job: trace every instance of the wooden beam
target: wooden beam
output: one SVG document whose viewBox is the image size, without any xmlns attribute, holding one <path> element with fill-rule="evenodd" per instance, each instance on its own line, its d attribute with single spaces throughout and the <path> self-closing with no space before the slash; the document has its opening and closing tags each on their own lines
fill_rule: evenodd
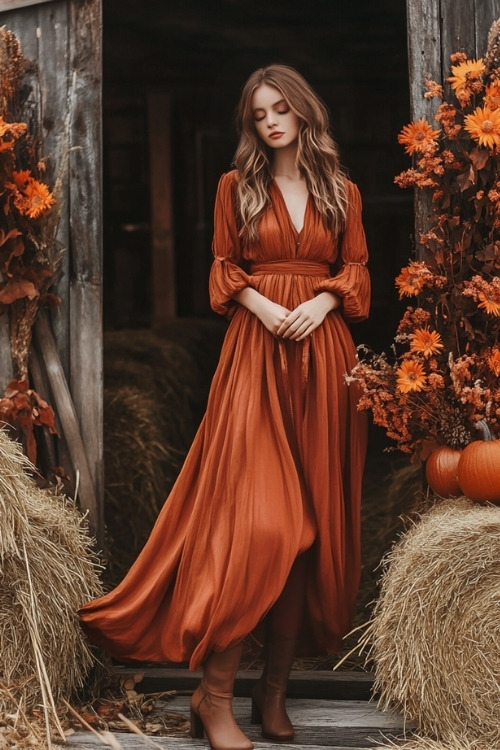
<svg viewBox="0 0 500 750">
<path fill-rule="evenodd" d="M 170 100 L 168 93 L 151 91 L 148 95 L 148 113 L 151 213 L 152 265 L 153 291 L 153 327 L 163 324 L 176 315 L 175 270 L 173 222 L 171 149 Z"/>
<path fill-rule="evenodd" d="M 23 7 L 45 3 L 49 2 L 53 2 L 53 0 L 0 0 L 0 12 L 12 10 Z"/>
</svg>

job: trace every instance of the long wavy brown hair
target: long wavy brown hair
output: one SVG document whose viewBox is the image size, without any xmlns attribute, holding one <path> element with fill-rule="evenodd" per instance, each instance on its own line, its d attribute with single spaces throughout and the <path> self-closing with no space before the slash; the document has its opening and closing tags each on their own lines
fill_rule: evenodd
<svg viewBox="0 0 500 750">
<path fill-rule="evenodd" d="M 347 204 L 347 190 L 344 173 L 340 165 L 337 147 L 329 132 L 329 118 L 327 108 L 303 77 L 294 69 L 285 65 L 275 64 L 257 70 L 250 76 L 243 88 L 237 112 L 237 119 L 240 138 L 234 159 L 234 165 L 239 172 L 238 195 L 240 235 L 251 241 L 258 239 L 257 223 L 262 213 L 270 201 L 268 187 L 272 179 L 271 162 L 272 152 L 258 136 L 255 126 L 252 105 L 253 94 L 260 85 L 266 84 L 277 89 L 300 120 L 296 164 L 304 177 L 317 209 L 328 227 L 337 235 L 341 232 L 345 223 Z"/>
</svg>

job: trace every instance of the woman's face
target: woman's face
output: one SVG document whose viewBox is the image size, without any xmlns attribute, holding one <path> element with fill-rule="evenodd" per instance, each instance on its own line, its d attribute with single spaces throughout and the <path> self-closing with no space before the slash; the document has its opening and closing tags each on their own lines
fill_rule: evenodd
<svg viewBox="0 0 500 750">
<path fill-rule="evenodd" d="M 299 118 L 291 109 L 279 90 L 267 84 L 261 84 L 254 92 L 252 98 L 252 106 L 255 128 L 259 136 L 266 145 L 274 149 L 280 149 L 293 143 L 297 140 L 299 132 L 300 122 Z"/>
</svg>

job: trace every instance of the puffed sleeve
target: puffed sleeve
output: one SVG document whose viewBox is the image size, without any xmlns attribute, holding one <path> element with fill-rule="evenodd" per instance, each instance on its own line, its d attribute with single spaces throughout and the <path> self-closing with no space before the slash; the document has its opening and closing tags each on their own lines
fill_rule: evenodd
<svg viewBox="0 0 500 750">
<path fill-rule="evenodd" d="M 366 265 L 368 258 L 368 254 L 364 229 L 362 223 L 362 205 L 361 198 L 358 188 L 352 183 L 348 181 L 348 207 L 346 219 L 346 225 L 341 240 L 339 252 L 339 271 L 334 276 L 319 283 L 315 288 L 315 292 L 328 291 L 334 293 L 343 298 L 342 314 L 349 323 L 362 321 L 367 317 L 369 312 L 371 287 L 369 274 Z"/>
<path fill-rule="evenodd" d="M 209 289 L 211 307 L 217 313 L 231 317 L 235 309 L 233 295 L 251 284 L 251 280 L 241 266 L 241 249 L 236 220 L 235 209 L 236 172 L 232 171 L 221 176 L 216 195 L 214 215 L 214 233 L 212 247 L 214 258 L 210 272 Z"/>
</svg>

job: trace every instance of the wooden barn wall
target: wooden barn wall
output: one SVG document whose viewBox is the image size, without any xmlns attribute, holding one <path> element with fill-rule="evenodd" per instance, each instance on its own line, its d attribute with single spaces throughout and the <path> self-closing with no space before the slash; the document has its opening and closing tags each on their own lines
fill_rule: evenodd
<svg viewBox="0 0 500 750">
<path fill-rule="evenodd" d="M 454 52 L 461 51 L 476 59 L 481 57 L 486 51 L 488 32 L 493 22 L 500 18 L 500 0 L 407 0 L 408 47 L 410 91 L 411 119 L 427 118 L 431 123 L 440 101 L 436 98 L 424 99 L 424 81 L 428 79 L 443 83 L 450 74 L 450 55 Z M 415 201 L 415 227 L 417 238 L 427 226 L 430 206 L 425 197 L 419 194 Z"/>
<path fill-rule="evenodd" d="M 0 13 L 0 23 L 16 34 L 20 40 L 24 56 L 37 64 L 33 95 L 42 129 L 42 155 L 47 158 L 46 181 L 51 185 L 63 174 L 61 217 L 56 239 L 65 249 L 62 273 L 55 290 L 62 299 L 62 304 L 51 313 L 51 329 L 56 342 L 58 357 L 71 394 L 84 448 L 83 464 L 86 456 L 87 467 L 76 465 L 73 457 L 73 468 L 80 473 L 80 503 L 88 513 L 93 532 L 101 528 L 100 516 L 103 490 L 102 439 L 102 284 L 101 109 L 101 0 L 55 0 Z M 13 372 L 7 354 L 9 350 L 7 322 L 4 315 L 0 322 L 0 388 L 2 392 Z M 54 404 L 54 393 L 48 396 Z"/>
</svg>

